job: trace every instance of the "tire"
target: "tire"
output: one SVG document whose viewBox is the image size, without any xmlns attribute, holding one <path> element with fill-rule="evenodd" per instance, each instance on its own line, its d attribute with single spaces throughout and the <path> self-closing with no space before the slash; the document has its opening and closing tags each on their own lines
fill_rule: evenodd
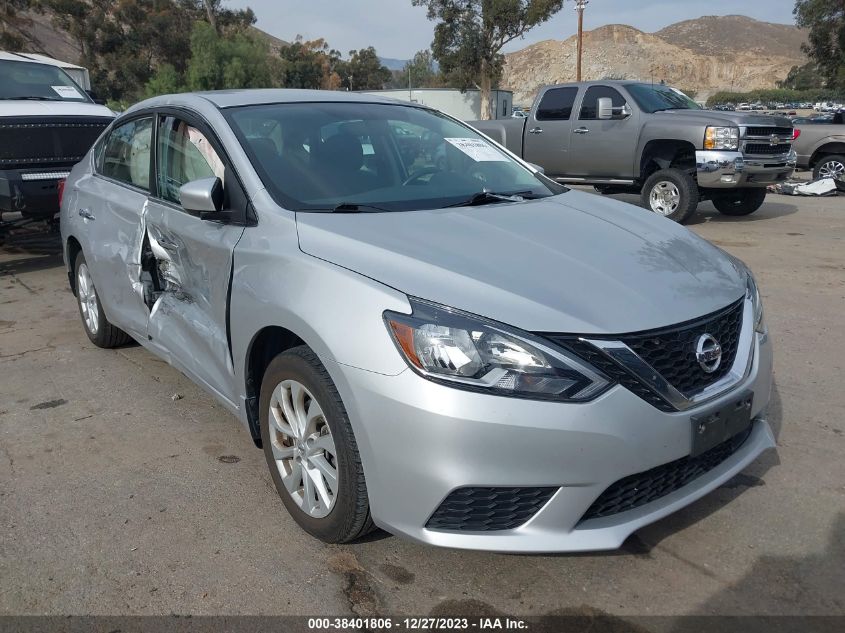
<svg viewBox="0 0 845 633">
<path fill-rule="evenodd" d="M 698 187 L 694 178 L 684 170 L 672 168 L 655 171 L 645 182 L 641 192 L 641 203 L 644 208 L 682 224 L 686 222 L 696 211 L 700 198 Z"/>
<path fill-rule="evenodd" d="M 748 189 L 742 189 L 727 195 L 716 197 L 712 199 L 713 204 L 718 211 L 723 214 L 729 216 L 745 216 L 755 212 L 762 206 L 767 194 L 767 190 L 762 188 L 750 188 Z"/>
<path fill-rule="evenodd" d="M 111 324 L 106 317 L 100 300 L 93 283 L 84 255 L 80 252 L 76 257 L 74 263 L 74 273 L 76 297 L 84 330 L 92 343 L 101 348 L 115 348 L 126 344 L 132 339 L 123 331 Z"/>
<path fill-rule="evenodd" d="M 820 158 L 816 163 L 813 170 L 813 180 L 825 177 L 832 177 L 845 180 L 845 155 L 827 155 Z"/>
<path fill-rule="evenodd" d="M 374 530 L 363 469 L 354 434 L 342 401 L 327 371 L 311 349 L 306 346 L 299 346 L 276 356 L 269 365 L 262 380 L 260 395 L 260 429 L 263 448 L 275 487 L 290 515 L 306 532 L 326 543 L 346 543 L 357 539 Z M 314 476 L 321 480 L 323 492 L 331 492 L 331 480 L 324 473 L 333 469 L 336 476 L 334 495 L 321 496 Z M 307 418 L 304 433 L 293 428 L 289 418 L 295 422 Z M 300 407 L 293 406 L 297 394 L 301 394 Z M 296 410 L 304 414 L 297 418 Z M 319 413 L 312 407 L 316 403 Z M 274 411 L 271 423 L 271 407 Z"/>
</svg>

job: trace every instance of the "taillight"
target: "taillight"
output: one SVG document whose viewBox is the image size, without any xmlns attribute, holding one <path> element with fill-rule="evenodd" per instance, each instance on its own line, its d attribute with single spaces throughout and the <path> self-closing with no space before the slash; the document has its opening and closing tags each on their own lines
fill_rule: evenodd
<svg viewBox="0 0 845 633">
<path fill-rule="evenodd" d="M 58 196 L 59 207 L 61 207 L 63 196 L 66 180 L 62 179 L 57 182 L 57 186 Z"/>
<path fill-rule="evenodd" d="M 794 128 L 793 130 L 793 134 L 792 139 L 793 141 L 797 139 L 801 134 L 801 130 L 797 128 Z"/>
</svg>

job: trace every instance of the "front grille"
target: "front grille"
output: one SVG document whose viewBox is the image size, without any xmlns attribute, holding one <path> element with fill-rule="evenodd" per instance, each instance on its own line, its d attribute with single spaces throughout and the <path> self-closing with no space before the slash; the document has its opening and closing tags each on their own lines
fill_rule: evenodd
<svg viewBox="0 0 845 633">
<path fill-rule="evenodd" d="M 493 531 L 514 529 L 525 523 L 543 507 L 556 491 L 558 487 L 467 487 L 453 490 L 427 521 L 426 527 L 430 529 L 456 531 Z"/>
<path fill-rule="evenodd" d="M 81 160 L 101 133 L 110 124 L 111 119 L 99 117 L 14 117 L 0 120 L 0 168 L 17 167 L 38 167 L 64 164 L 71 165 Z"/>
<path fill-rule="evenodd" d="M 724 377 L 730 370 L 736 358 L 743 317 L 744 303 L 742 299 L 728 307 L 706 316 L 671 327 L 636 333 L 605 337 L 589 336 L 594 339 L 603 338 L 622 341 L 636 353 L 676 389 L 689 398 Z M 589 343 L 579 340 L 578 335 L 536 333 L 568 349 L 591 364 L 611 379 L 662 411 L 673 412 L 677 409 L 618 363 L 610 359 Z M 718 369 L 712 373 L 704 372 L 696 358 L 696 346 L 699 336 L 708 332 L 718 341 L 722 349 L 722 358 Z"/>
<path fill-rule="evenodd" d="M 745 430 L 697 457 L 687 456 L 644 472 L 628 476 L 614 483 L 601 494 L 582 517 L 581 521 L 609 516 L 645 505 L 681 488 L 719 465 L 736 452 L 750 435 L 752 427 L 750 426 Z"/>
<path fill-rule="evenodd" d="M 781 143 L 774 145 L 767 143 L 746 143 L 744 153 L 751 155 L 770 155 L 783 154 L 789 152 L 792 147 L 790 143 Z"/>
<path fill-rule="evenodd" d="M 774 134 L 781 136 L 787 136 L 791 137 L 793 134 L 793 128 L 789 127 L 748 127 L 746 130 L 746 136 L 758 136 L 769 137 Z"/>
<path fill-rule="evenodd" d="M 587 361 L 597 369 L 616 382 L 661 411 L 668 412 L 676 412 L 675 408 L 654 391 L 601 352 L 589 343 L 575 339 L 563 339 L 555 340 L 573 352 L 573 353 Z"/>
</svg>

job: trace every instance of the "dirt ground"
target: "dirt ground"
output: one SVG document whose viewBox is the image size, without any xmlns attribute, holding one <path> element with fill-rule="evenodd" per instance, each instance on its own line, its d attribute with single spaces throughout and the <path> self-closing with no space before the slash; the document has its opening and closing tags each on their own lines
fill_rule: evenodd
<svg viewBox="0 0 845 633">
<path fill-rule="evenodd" d="M 59 257 L 0 248 L 0 614 L 416 614 L 495 611 L 519 615 L 554 614 L 569 609 L 612 614 L 845 614 L 845 380 L 845 198 L 803 199 L 772 195 L 762 210 L 746 218 L 721 217 L 706 202 L 691 229 L 746 261 L 758 276 L 776 354 L 776 388 L 770 417 L 778 437 L 778 449 L 765 454 L 739 476 L 697 503 L 633 535 L 618 552 L 555 556 L 518 556 L 436 549 L 378 533 L 361 544 L 325 546 L 298 529 L 277 498 L 263 456 L 237 421 L 186 378 L 136 345 L 110 351 L 96 349 L 84 335 Z"/>
</svg>

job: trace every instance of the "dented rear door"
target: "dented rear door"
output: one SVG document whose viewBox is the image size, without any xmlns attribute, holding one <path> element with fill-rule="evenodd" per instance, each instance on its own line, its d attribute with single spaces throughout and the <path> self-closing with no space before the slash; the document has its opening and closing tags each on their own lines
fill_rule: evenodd
<svg viewBox="0 0 845 633">
<path fill-rule="evenodd" d="M 179 187 L 187 182 L 211 176 L 220 177 L 224 184 L 226 207 L 241 206 L 246 202 L 236 180 L 232 177 L 207 133 L 177 117 L 159 115 L 157 137 L 156 194 L 148 203 L 145 215 L 146 236 L 148 243 L 147 257 L 152 261 L 150 284 L 150 310 L 147 333 L 149 343 L 160 350 L 171 362 L 234 406 L 235 400 L 234 371 L 230 351 L 228 325 L 228 308 L 234 249 L 244 230 L 243 225 L 208 221 L 184 210 L 179 203 Z"/>
</svg>

